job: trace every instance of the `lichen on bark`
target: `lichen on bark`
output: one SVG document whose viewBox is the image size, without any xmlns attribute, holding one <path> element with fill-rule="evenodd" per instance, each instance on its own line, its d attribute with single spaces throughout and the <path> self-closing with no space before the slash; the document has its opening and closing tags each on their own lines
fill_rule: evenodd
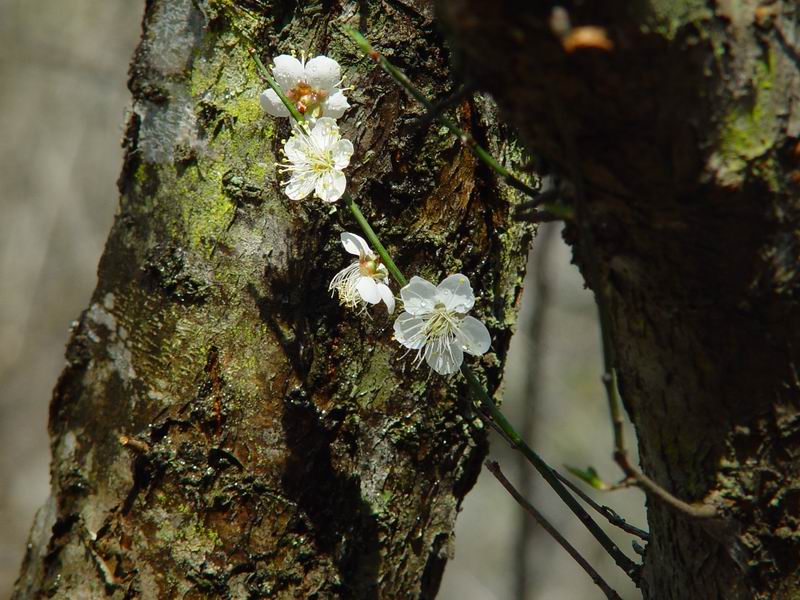
<svg viewBox="0 0 800 600">
<path fill-rule="evenodd" d="M 476 309 L 493 333 L 493 352 L 479 364 L 492 390 L 498 387 L 514 317 L 530 228 L 509 219 L 517 195 L 496 181 L 445 131 L 414 126 L 423 111 L 351 46 L 336 24 L 357 21 L 355 6 L 252 1 L 152 0 L 146 4 L 142 39 L 129 73 L 134 106 L 127 128 L 119 210 L 99 268 L 97 290 L 75 328 L 51 406 L 52 498 L 38 518 L 14 598 L 316 597 L 321 598 L 433 597 L 451 549 L 454 521 L 462 498 L 474 482 L 485 450 L 485 436 L 460 384 L 414 370 L 391 338 L 391 320 L 379 311 L 371 318 L 346 312 L 327 296 L 327 281 L 345 264 L 337 233 L 356 227 L 347 214 L 313 202 L 294 203 L 283 196 L 275 167 L 289 124 L 262 115 L 257 103 L 262 87 L 247 50 L 250 43 L 265 58 L 296 48 L 333 55 L 345 66 L 354 106 L 340 125 L 357 149 L 347 183 L 403 269 L 435 279 L 455 270 L 466 273 L 480 291 Z M 431 19 L 431 6 L 421 2 L 401 6 L 367 3 L 369 31 L 382 50 L 392 54 L 432 97 L 443 95 L 449 86 L 447 53 Z M 494 124 L 490 103 L 461 103 L 453 117 L 501 151 L 518 152 Z"/>
</svg>

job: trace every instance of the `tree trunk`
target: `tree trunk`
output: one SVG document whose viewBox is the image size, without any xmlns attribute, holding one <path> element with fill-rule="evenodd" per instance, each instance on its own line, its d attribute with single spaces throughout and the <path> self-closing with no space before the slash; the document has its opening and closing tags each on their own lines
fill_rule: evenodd
<svg viewBox="0 0 800 600">
<path fill-rule="evenodd" d="M 498 182 L 447 132 L 413 126 L 423 111 L 368 59 L 361 56 L 336 25 L 358 23 L 354 3 L 313 5 L 255 0 L 151 0 L 146 3 L 142 39 L 129 73 L 134 105 L 125 136 L 126 159 L 119 182 L 121 202 L 100 266 L 97 290 L 74 330 L 51 406 L 52 496 L 38 514 L 14 597 L 95 598 L 429 598 L 435 595 L 452 542 L 454 522 L 462 497 L 473 485 L 486 449 L 484 434 L 459 384 L 411 367 L 411 360 L 391 338 L 391 320 L 378 309 L 371 318 L 339 307 L 326 290 L 331 277 L 348 263 L 337 236 L 343 230 L 359 231 L 349 213 L 314 201 L 292 202 L 283 195 L 275 165 L 290 124 L 263 115 L 257 99 L 262 87 L 247 49 L 251 43 L 265 60 L 295 48 L 333 56 L 343 64 L 353 106 L 342 121 L 342 131 L 356 146 L 347 184 L 403 270 L 436 279 L 458 270 L 469 276 L 480 295 L 475 308 L 493 333 L 493 351 L 479 363 L 492 389 L 497 388 L 513 323 L 530 230 L 508 219 L 515 194 Z M 434 98 L 448 90 L 448 56 L 432 22 L 432 7 L 423 2 L 360 3 L 370 36 Z M 484 101 L 462 104 L 453 112 L 460 122 L 513 164 L 522 154 L 493 124 L 492 108 Z"/>
<path fill-rule="evenodd" d="M 566 232 L 590 287 L 608 296 L 618 372 L 626 406 L 637 429 L 644 471 L 683 500 L 712 502 L 721 510 L 719 520 L 694 521 L 652 498 L 647 498 L 652 539 L 646 551 L 642 588 L 646 598 L 675 599 L 797 598 L 800 593 L 800 467 L 800 382 L 796 366 L 800 357 L 800 205 L 800 73 L 800 10 L 796 2 L 666 1 L 563 3 L 570 11 L 539 3 L 503 3 L 463 0 L 439 4 L 464 70 L 495 97 L 506 117 L 519 129 L 529 148 L 544 154 L 576 186 L 576 217 Z"/>
</svg>

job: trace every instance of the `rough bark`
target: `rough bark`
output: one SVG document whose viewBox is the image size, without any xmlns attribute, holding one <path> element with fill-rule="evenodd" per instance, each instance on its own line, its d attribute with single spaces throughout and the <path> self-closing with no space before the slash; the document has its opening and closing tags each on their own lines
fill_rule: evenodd
<svg viewBox="0 0 800 600">
<path fill-rule="evenodd" d="M 800 73 L 799 9 L 796 2 L 666 1 L 563 3 L 573 26 L 605 27 L 614 50 L 584 47 L 568 54 L 552 27 L 553 3 L 459 1 L 439 3 L 464 70 L 495 97 L 505 117 L 517 127 L 530 149 L 545 156 L 576 185 L 576 219 L 566 230 L 578 263 L 594 292 L 608 293 L 622 392 L 638 434 L 643 470 L 674 494 L 688 501 L 710 501 L 720 506 L 721 518 L 712 522 L 693 521 L 652 498 L 647 501 L 652 538 L 646 552 L 642 585 L 645 598 L 797 598 L 800 593 L 800 523 L 798 519 L 800 435 L 800 382 L 796 368 L 800 352 L 800 205 Z"/>
<path fill-rule="evenodd" d="M 494 390 L 498 385 L 512 326 L 530 230 L 508 220 L 515 194 L 496 182 L 446 131 L 412 127 L 422 110 L 366 58 L 361 57 L 336 26 L 343 21 L 358 25 L 357 8 L 368 9 L 365 22 L 372 38 L 434 97 L 449 89 L 448 58 L 426 2 L 300 4 L 251 0 L 151 0 L 146 3 L 142 39 L 129 73 L 134 105 L 127 128 L 119 210 L 99 268 L 97 290 L 75 327 L 67 352 L 68 363 L 56 387 L 51 405 L 52 497 L 38 514 L 14 598 L 428 598 L 435 595 L 452 542 L 453 524 L 462 498 L 475 481 L 485 449 L 484 433 L 470 411 L 461 385 L 410 367 L 410 358 L 391 339 L 391 320 L 378 310 L 373 318 L 346 311 L 327 295 L 327 282 L 348 260 L 337 241 L 340 230 L 358 231 L 348 212 L 312 202 L 292 203 L 281 191 L 275 165 L 289 125 L 264 116 L 257 103 L 261 85 L 242 35 L 249 36 L 264 59 L 295 48 L 331 54 L 345 66 L 353 105 L 341 125 L 357 149 L 347 183 L 403 270 L 435 279 L 457 270 L 468 274 L 481 294 L 475 308 L 493 333 L 493 351 L 478 364 Z M 493 125 L 489 103 L 462 103 L 453 114 L 511 163 L 521 154 Z"/>
</svg>

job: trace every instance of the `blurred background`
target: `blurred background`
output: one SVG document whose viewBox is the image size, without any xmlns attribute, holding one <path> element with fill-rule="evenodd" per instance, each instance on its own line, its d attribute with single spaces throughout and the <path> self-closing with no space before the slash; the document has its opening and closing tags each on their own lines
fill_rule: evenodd
<svg viewBox="0 0 800 600">
<path fill-rule="evenodd" d="M 34 513 L 47 497 L 49 453 L 46 425 L 49 396 L 64 363 L 63 354 L 70 324 L 87 304 L 95 284 L 95 271 L 117 204 L 116 180 L 123 159 L 120 144 L 129 96 L 126 86 L 127 67 L 138 39 L 144 0 L 0 0 L 0 253 L 0 440 L 0 599 L 9 596 L 21 562 Z M 599 337 L 593 300 L 573 265 L 557 226 L 547 226 L 534 245 L 520 319 L 506 371 L 505 413 L 518 428 L 528 427 L 528 441 L 552 465 L 594 466 L 611 481 L 620 473 L 611 460 L 611 435 L 600 377 Z M 569 557 L 538 526 L 523 527 L 524 512 L 487 471 L 465 501 L 457 526 L 455 556 L 446 569 L 440 598 L 444 600 L 502 599 L 539 600 L 601 598 L 601 593 Z M 529 467 L 520 468 L 518 456 L 501 440 L 493 436 L 491 457 L 499 461 L 507 477 L 520 486 L 530 478 L 530 500 L 570 539 L 627 600 L 640 596 Z M 640 527 L 645 525 L 642 494 L 634 490 L 593 495 Z M 631 555 L 630 537 L 608 527 L 624 551 Z M 520 552 L 520 533 L 525 533 L 527 555 Z"/>
</svg>

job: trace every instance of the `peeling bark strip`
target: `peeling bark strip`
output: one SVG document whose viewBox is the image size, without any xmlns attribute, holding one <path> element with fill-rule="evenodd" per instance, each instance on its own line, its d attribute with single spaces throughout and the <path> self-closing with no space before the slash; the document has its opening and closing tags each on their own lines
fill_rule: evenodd
<svg viewBox="0 0 800 600">
<path fill-rule="evenodd" d="M 119 211 L 100 265 L 98 288 L 74 331 L 51 407 L 52 497 L 38 515 L 14 598 L 432 598 L 451 548 L 454 520 L 463 495 L 472 487 L 485 452 L 484 431 L 465 413 L 464 396 L 439 377 L 412 371 L 391 337 L 391 321 L 379 310 L 373 319 L 355 316 L 327 297 L 327 283 L 348 259 L 339 248 L 338 233 L 355 227 L 345 210 L 332 214 L 321 203 L 288 201 L 280 189 L 274 162 L 289 125 L 262 115 L 257 98 L 262 88 L 240 34 L 249 35 L 264 58 L 299 48 L 331 54 L 345 66 L 353 105 L 341 126 L 357 148 L 347 182 L 403 268 L 435 280 L 456 270 L 467 274 L 482 292 L 475 309 L 493 333 L 493 351 L 481 363 L 491 386 L 497 387 L 514 319 L 530 228 L 509 221 L 516 194 L 496 181 L 446 132 L 411 127 L 422 111 L 338 31 L 337 22 L 357 23 L 356 3 L 314 5 L 250 0 L 150 0 L 146 6 L 142 39 L 130 71 L 134 110 L 127 129 Z M 435 98 L 449 90 L 447 58 L 426 2 L 396 3 L 369 3 L 368 32 Z M 519 161 L 521 152 L 490 124 L 495 118 L 489 105 L 463 103 L 452 116 L 510 162 Z"/>
<path fill-rule="evenodd" d="M 507 3 L 476 0 L 447 1 L 438 3 L 460 61 L 480 86 L 494 94 L 502 110 L 536 152 L 541 152 L 578 186 L 577 219 L 567 230 L 577 261 L 595 292 L 608 289 L 622 393 L 638 432 L 643 468 L 658 483 L 684 501 L 713 501 L 724 515 L 718 523 L 693 522 L 652 498 L 648 501 L 651 536 L 645 559 L 643 589 L 646 599 L 789 599 L 800 595 L 800 529 L 798 497 L 800 477 L 800 261 L 800 9 L 796 2 L 662 1 L 583 3 Z M 590 31 L 609 43 L 565 44 L 573 31 Z"/>
</svg>

